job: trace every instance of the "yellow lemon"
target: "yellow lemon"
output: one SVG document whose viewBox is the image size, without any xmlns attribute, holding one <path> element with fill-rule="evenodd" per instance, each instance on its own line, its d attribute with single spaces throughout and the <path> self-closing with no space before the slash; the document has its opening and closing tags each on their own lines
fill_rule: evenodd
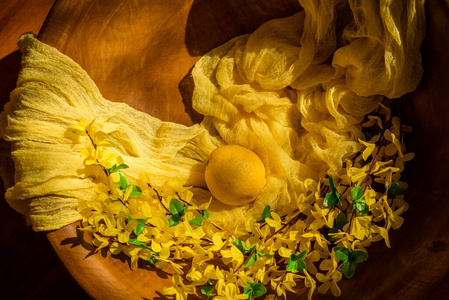
<svg viewBox="0 0 449 300">
<path fill-rule="evenodd" d="M 210 155 L 205 171 L 205 179 L 209 190 L 214 197 L 221 202 L 230 205 L 236 206 L 248 204 L 255 199 L 266 185 L 265 168 L 260 158 L 252 151 L 239 145 L 227 145 L 216 148 Z"/>
</svg>

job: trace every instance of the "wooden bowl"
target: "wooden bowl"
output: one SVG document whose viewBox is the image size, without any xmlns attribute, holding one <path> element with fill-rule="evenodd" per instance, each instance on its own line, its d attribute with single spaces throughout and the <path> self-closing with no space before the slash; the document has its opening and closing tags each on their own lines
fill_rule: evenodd
<svg viewBox="0 0 449 300">
<path fill-rule="evenodd" d="M 139 1 L 102 0 L 94 1 L 81 1 L 59 0 L 53 7 L 39 35 L 40 40 L 52 45 L 78 62 L 91 76 L 107 100 L 125 102 L 138 109 L 160 118 L 188 125 L 200 121 L 201 117 L 190 109 L 190 98 L 193 87 L 188 73 L 200 56 L 235 36 L 251 32 L 267 20 L 290 15 L 302 9 L 296 0 L 234 0 L 212 1 L 205 0 Z M 422 299 L 432 294 L 449 276 L 449 203 L 445 196 L 449 166 L 449 140 L 444 138 L 449 129 L 449 107 L 447 99 L 449 92 L 449 41 L 447 34 L 449 27 L 449 0 L 437 0 L 426 3 L 428 12 L 427 33 L 423 47 L 425 76 L 417 91 L 402 98 L 402 118 L 415 129 L 408 142 L 408 150 L 416 153 L 416 159 L 407 166 L 411 193 L 407 196 L 411 209 L 405 213 L 405 224 L 400 230 L 391 232 L 392 249 L 388 249 L 383 243 L 376 243 L 369 249 L 370 259 L 358 267 L 357 273 L 353 279 L 341 282 L 342 292 L 340 299 Z M 93 254 L 88 237 L 76 231 L 77 223 L 47 234 L 48 239 L 71 274 L 92 297 L 98 299 L 165 299 L 160 292 L 163 286 L 170 284 L 171 280 L 164 272 L 147 269 L 131 271 L 127 259 L 113 257 L 105 252 Z M 306 298 L 305 289 L 293 299 Z M 315 299 L 334 298 L 315 293 Z"/>
</svg>

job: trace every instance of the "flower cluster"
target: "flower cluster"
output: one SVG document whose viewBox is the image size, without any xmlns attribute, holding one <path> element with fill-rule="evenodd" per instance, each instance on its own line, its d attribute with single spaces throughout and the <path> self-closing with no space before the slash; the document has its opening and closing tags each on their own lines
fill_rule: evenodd
<svg viewBox="0 0 449 300">
<path fill-rule="evenodd" d="M 335 296 L 342 294 L 338 284 L 343 277 L 350 278 L 354 275 L 357 264 L 368 259 L 367 248 L 374 242 L 382 240 L 390 248 L 389 229 L 399 229 L 403 222 L 401 215 L 408 207 L 402 196 L 407 193 L 407 186 L 401 179 L 404 163 L 413 158 L 413 153 L 404 154 L 403 132 L 408 130 L 386 105 L 381 105 L 377 112 L 367 117 L 367 122 L 363 124 L 365 138 L 359 140 L 362 150 L 344 162 L 344 168 L 317 181 L 310 179 L 305 180 L 295 200 L 276 211 L 267 206 L 261 216 L 247 218 L 239 224 L 229 221 L 209 218 L 208 203 L 196 207 L 193 200 L 195 196 L 188 187 L 184 187 L 175 179 L 160 186 L 153 185 L 148 175 L 142 173 L 137 181 L 130 184 L 125 174 L 128 167 L 122 158 L 112 153 L 113 146 L 108 141 L 108 135 L 93 122 L 89 124 L 81 122 L 71 128 L 86 140 L 86 147 L 81 154 L 84 158 L 84 174 L 96 183 L 97 200 L 79 203 L 82 217 L 82 230 L 92 233 L 93 243 L 98 249 L 107 247 L 112 254 L 123 253 L 130 257 L 131 268 L 136 269 L 140 262 L 146 262 L 158 268 L 172 270 L 173 286 L 164 288 L 162 292 L 167 295 L 175 295 L 177 299 L 186 299 L 189 294 L 202 294 L 215 299 L 251 299 L 268 293 L 269 299 L 286 298 L 288 292 L 296 293 L 298 288 L 307 287 L 309 300 L 316 289 L 321 294 L 331 293 Z"/>
</svg>

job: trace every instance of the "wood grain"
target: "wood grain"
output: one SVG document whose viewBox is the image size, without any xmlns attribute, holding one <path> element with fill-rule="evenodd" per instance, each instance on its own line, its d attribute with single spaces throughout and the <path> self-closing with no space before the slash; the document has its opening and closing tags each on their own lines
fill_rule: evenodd
<svg viewBox="0 0 449 300">
<path fill-rule="evenodd" d="M 298 9 L 296 1 L 277 1 L 276 10 L 272 10 L 267 1 L 165 1 L 76 1 L 63 0 L 56 3 L 40 34 L 40 39 L 56 47 L 79 63 L 92 77 L 108 100 L 127 102 L 132 106 L 162 119 L 187 124 L 195 122 L 179 90 L 180 83 L 201 54 L 231 37 L 252 30 L 265 20 L 291 13 Z M 449 108 L 446 99 L 449 92 L 449 61 L 447 31 L 449 27 L 449 1 L 428 1 L 428 32 L 423 48 L 425 71 L 425 78 L 416 92 L 401 99 L 404 109 L 403 118 L 415 128 L 415 133 L 409 137 L 409 150 L 415 152 L 417 157 L 407 172 L 411 186 L 409 195 L 410 209 L 405 215 L 406 221 L 401 230 L 391 232 L 392 249 L 388 249 L 380 242 L 370 248 L 370 259 L 359 266 L 355 278 L 342 283 L 342 299 L 426 299 L 449 277 L 449 202 L 445 200 L 446 189 L 445 178 L 449 163 L 449 140 L 443 138 L 449 129 Z M 70 272 L 93 298 L 102 299 L 164 298 L 158 292 L 168 279 L 161 273 L 146 269 L 130 272 L 127 262 L 103 253 L 92 254 L 87 238 L 78 234 L 74 224 L 48 234 L 48 238 Z M 316 299 L 328 299 L 328 297 L 316 295 Z"/>
<path fill-rule="evenodd" d="M 18 50 L 17 42 L 19 35 L 25 32 L 33 32 L 38 33 L 51 7 L 55 1 L 53 0 L 40 0 L 36 1 L 20 0 L 3 0 L 0 6 L 0 35 L 2 44 L 0 48 L 0 59 L 2 59 L 6 56 Z"/>
</svg>

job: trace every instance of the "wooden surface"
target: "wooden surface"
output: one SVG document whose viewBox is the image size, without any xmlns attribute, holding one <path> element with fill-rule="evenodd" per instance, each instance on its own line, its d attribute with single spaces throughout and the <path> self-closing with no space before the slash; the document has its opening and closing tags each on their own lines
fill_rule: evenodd
<svg viewBox="0 0 449 300">
<path fill-rule="evenodd" d="M 166 1 L 128 1 L 125 6 L 121 0 L 79 1 L 60 0 L 56 2 L 39 35 L 39 39 L 55 47 L 79 63 L 93 79 L 106 99 L 128 103 L 135 108 L 167 121 L 171 121 L 188 125 L 199 121 L 199 116 L 192 111 L 189 104 L 192 87 L 191 81 L 184 79 L 200 56 L 215 47 L 238 35 L 251 32 L 268 19 L 290 15 L 301 9 L 296 1 L 284 1 L 272 2 L 274 9 L 262 1 L 248 1 L 238 5 L 236 1 L 215 1 L 213 6 L 209 0 L 193 1 L 180 0 Z M 171 278 L 159 271 L 144 269 L 130 270 L 128 262 L 113 258 L 106 252 L 90 256 L 91 247 L 81 237 L 77 238 L 74 224 L 48 234 L 48 238 L 70 272 L 89 294 L 98 299 L 165 299 L 160 292 L 163 286 L 171 285 Z"/>
<path fill-rule="evenodd" d="M 296 1 L 267 1 L 246 0 L 204 1 L 183 0 L 163 1 L 65 1 L 58 1 L 46 21 L 39 35 L 40 39 L 54 46 L 74 59 L 89 73 L 107 99 L 114 101 L 124 101 L 137 108 L 160 118 L 190 125 L 200 119 L 188 107 L 191 84 L 185 76 L 201 54 L 236 35 L 251 31 L 267 19 L 290 14 L 299 8 Z M 449 129 L 449 110 L 447 98 L 449 91 L 449 39 L 445 38 L 449 30 L 449 6 L 447 1 L 438 0 L 428 3 L 429 16 L 428 31 L 424 47 L 425 79 L 416 92 L 404 99 L 404 118 L 416 129 L 409 142 L 409 150 L 416 152 L 417 157 L 408 170 L 411 187 L 408 197 L 410 209 L 405 215 L 406 222 L 400 230 L 391 233 L 392 249 L 388 249 L 381 243 L 374 244 L 370 251 L 370 260 L 359 266 L 356 277 L 342 285 L 343 295 L 338 299 L 449 299 L 449 229 L 449 203 L 445 200 L 446 188 L 446 171 L 449 167 L 449 140 L 443 138 Z M 88 297 L 67 274 L 54 256 L 43 234 L 34 233 L 22 223 L 23 219 L 2 201 L 0 213 L 7 226 L 1 232 L 2 266 L 2 288 L 10 292 L 8 299 L 55 299 L 57 294 L 66 299 L 83 299 Z M 71 274 L 89 294 L 98 299 L 165 299 L 158 291 L 162 285 L 165 275 L 154 276 L 154 271 L 143 269 L 131 273 L 127 261 L 112 257 L 104 252 L 91 255 L 91 248 L 87 237 L 76 232 L 76 224 L 47 234 L 48 239 Z M 0 24 L 16 24 L 11 27 L 0 26 L 1 37 L 9 46 L 0 45 L 2 55 L 0 74 L 10 82 L 14 82 L 19 68 L 18 61 L 19 56 L 10 42 L 18 39 L 17 27 L 24 31 L 37 31 L 52 1 L 12 1 L 6 6 L 13 8 L 7 13 L 0 11 Z M 3 100 L 13 87 L 1 85 L 0 94 Z M 17 15 L 28 16 L 26 27 Z"/>
<path fill-rule="evenodd" d="M 272 1 L 272 6 L 258 0 L 244 1 L 237 5 L 237 1 L 181 0 L 161 1 L 157 0 L 124 2 L 120 0 L 79 1 L 59 0 L 56 4 L 45 23 L 39 36 L 41 40 L 56 47 L 62 52 L 75 59 L 87 72 L 99 87 L 104 97 L 108 100 L 126 102 L 135 108 L 167 121 L 189 124 L 198 120 L 188 105 L 184 104 L 179 87 L 183 79 L 201 55 L 237 35 L 251 32 L 268 19 L 290 15 L 301 8 L 296 1 Z M 189 84 L 181 87 L 183 95 L 189 93 Z"/>
</svg>

